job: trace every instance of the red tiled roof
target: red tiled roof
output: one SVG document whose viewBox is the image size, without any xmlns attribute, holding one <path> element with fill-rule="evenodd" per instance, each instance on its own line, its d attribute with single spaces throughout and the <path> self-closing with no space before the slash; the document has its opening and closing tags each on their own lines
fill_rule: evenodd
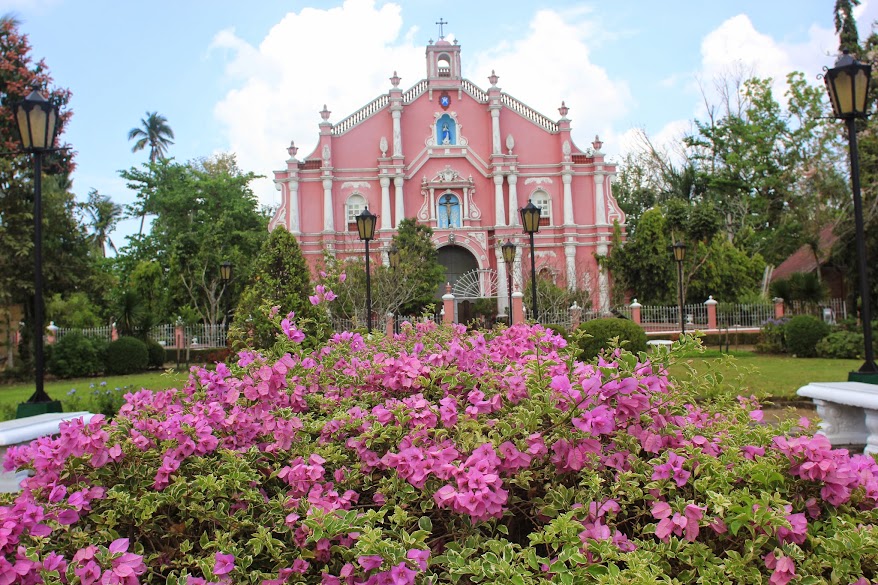
<svg viewBox="0 0 878 585">
<path fill-rule="evenodd" d="M 774 269 L 771 278 L 772 282 L 781 279 L 785 279 L 795 273 L 810 273 L 817 269 L 818 263 L 809 245 L 804 245 L 795 252 Z M 833 231 L 833 226 L 826 226 L 821 231 L 819 235 L 819 243 L 818 252 L 820 265 L 824 264 L 828 259 L 832 247 L 837 238 Z"/>
</svg>

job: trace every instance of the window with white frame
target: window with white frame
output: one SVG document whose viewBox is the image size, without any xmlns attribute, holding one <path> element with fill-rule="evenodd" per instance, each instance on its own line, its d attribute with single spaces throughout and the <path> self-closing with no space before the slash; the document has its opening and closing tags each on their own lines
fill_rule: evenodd
<svg viewBox="0 0 878 585">
<path fill-rule="evenodd" d="M 349 231 L 357 231 L 356 218 L 357 216 L 362 213 L 366 206 L 366 202 L 364 197 L 358 194 L 352 194 L 348 199 L 346 205 L 347 226 Z"/>
<path fill-rule="evenodd" d="M 544 226 L 551 225 L 551 199 L 548 193 L 539 189 L 538 191 L 534 192 L 530 199 L 536 207 L 540 208 L 540 226 Z"/>
</svg>

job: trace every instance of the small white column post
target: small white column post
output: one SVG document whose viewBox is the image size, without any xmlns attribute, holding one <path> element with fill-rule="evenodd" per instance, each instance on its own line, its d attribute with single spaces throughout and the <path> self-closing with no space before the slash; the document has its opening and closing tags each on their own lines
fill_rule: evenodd
<svg viewBox="0 0 878 585">
<path fill-rule="evenodd" d="M 382 176 L 379 180 L 381 188 L 381 212 L 382 216 L 380 220 L 381 224 L 381 229 L 392 229 L 391 209 L 389 188 L 390 182 L 390 177 Z"/>
<path fill-rule="evenodd" d="M 493 178 L 495 187 L 495 225 L 502 227 L 506 225 L 505 207 L 503 197 L 503 175 L 499 173 L 496 173 Z"/>
<path fill-rule="evenodd" d="M 401 175 L 394 178 L 394 184 L 395 212 L 394 229 L 398 227 L 399 223 L 405 218 L 404 197 L 403 189 L 404 179 Z"/>
<path fill-rule="evenodd" d="M 519 225 L 518 208 L 517 183 L 517 173 L 510 173 L 507 177 L 509 188 L 508 201 L 509 205 L 508 209 L 509 215 L 509 226 L 515 226 Z"/>
</svg>

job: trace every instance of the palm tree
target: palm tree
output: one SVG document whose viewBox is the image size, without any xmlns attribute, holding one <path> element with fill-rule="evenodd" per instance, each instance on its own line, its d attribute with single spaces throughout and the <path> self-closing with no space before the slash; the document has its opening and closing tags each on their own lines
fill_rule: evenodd
<svg viewBox="0 0 878 585">
<path fill-rule="evenodd" d="M 149 157 L 150 163 L 155 163 L 159 158 L 163 158 L 167 151 L 167 147 L 173 144 L 174 132 L 168 124 L 167 119 L 156 112 L 146 112 L 147 117 L 141 120 L 141 126 L 133 128 L 128 133 L 128 140 L 136 140 L 132 148 L 132 152 L 137 152 L 149 146 Z M 145 205 L 141 212 L 141 222 L 139 234 L 142 235 L 143 227 L 146 211 Z"/>
<path fill-rule="evenodd" d="M 122 216 L 123 212 L 122 206 L 112 201 L 109 196 L 100 194 L 93 188 L 89 193 L 87 202 L 83 207 L 87 213 L 92 231 L 91 237 L 97 250 L 104 258 L 106 254 L 105 244 L 109 246 L 115 254 L 116 248 L 109 235 Z"/>
</svg>

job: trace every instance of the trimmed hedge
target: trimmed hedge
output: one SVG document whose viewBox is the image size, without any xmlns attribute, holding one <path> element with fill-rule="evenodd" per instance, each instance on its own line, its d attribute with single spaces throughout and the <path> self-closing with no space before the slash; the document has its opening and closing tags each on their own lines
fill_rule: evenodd
<svg viewBox="0 0 878 585">
<path fill-rule="evenodd" d="M 816 357 L 816 345 L 830 333 L 830 326 L 820 319 L 811 315 L 799 315 L 792 318 L 784 327 L 784 337 L 787 351 L 798 357 Z"/>
<path fill-rule="evenodd" d="M 107 348 L 106 355 L 106 373 L 110 375 L 125 375 L 139 372 L 147 369 L 149 362 L 149 352 L 145 343 L 138 338 L 124 336 L 110 343 Z"/>
<path fill-rule="evenodd" d="M 156 341 L 152 339 L 148 339 L 146 343 L 148 354 L 148 368 L 160 368 L 164 367 L 166 354 L 165 351 L 165 347 L 160 344 Z"/>
<path fill-rule="evenodd" d="M 625 349 L 633 353 L 647 350 L 647 335 L 639 325 L 628 319 L 610 318 L 603 318 L 589 321 L 581 324 L 577 329 L 586 332 L 593 337 L 580 339 L 579 344 L 580 351 L 578 359 L 585 361 L 591 360 L 598 356 L 601 351 L 610 347 L 612 339 L 617 337 Z"/>
<path fill-rule="evenodd" d="M 70 378 L 94 376 L 100 374 L 104 368 L 103 353 L 106 347 L 105 342 L 99 339 L 90 338 L 78 332 L 71 332 L 64 335 L 52 346 L 47 365 L 48 372 L 60 378 Z"/>
</svg>

